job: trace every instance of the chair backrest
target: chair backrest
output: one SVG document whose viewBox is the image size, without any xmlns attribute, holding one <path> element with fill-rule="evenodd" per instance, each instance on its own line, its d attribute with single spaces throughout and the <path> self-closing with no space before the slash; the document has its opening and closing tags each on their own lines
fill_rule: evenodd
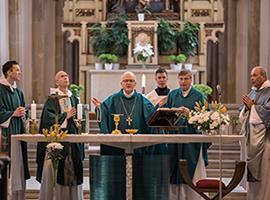
<svg viewBox="0 0 270 200">
<path fill-rule="evenodd" d="M 200 188 L 198 188 L 193 184 L 192 180 L 189 175 L 188 170 L 187 161 L 185 160 L 179 160 L 179 166 L 180 174 L 186 184 L 188 185 L 205 199 L 208 200 L 216 200 L 218 199 L 220 194 L 219 191 L 219 190 L 214 191 L 217 192 L 215 196 L 214 194 L 214 197 L 210 198 L 206 195 L 205 196 L 204 192 L 208 192 Z M 231 180 L 224 190 L 222 190 L 222 197 L 223 197 L 231 192 L 240 182 L 244 174 L 245 170 L 246 162 L 244 161 L 236 161 L 234 174 Z"/>
</svg>

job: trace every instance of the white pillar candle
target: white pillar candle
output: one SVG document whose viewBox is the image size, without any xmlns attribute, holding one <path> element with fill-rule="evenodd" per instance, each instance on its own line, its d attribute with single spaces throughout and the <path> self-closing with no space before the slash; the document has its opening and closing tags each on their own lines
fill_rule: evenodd
<svg viewBox="0 0 270 200">
<path fill-rule="evenodd" d="M 36 120 L 36 105 L 34 100 L 33 99 L 31 106 L 31 118 L 32 120 Z"/>
<path fill-rule="evenodd" d="M 146 78 L 145 74 L 142 74 L 142 87 L 145 87 L 146 85 Z"/>
<path fill-rule="evenodd" d="M 77 119 L 82 119 L 83 105 L 81 104 L 77 104 Z"/>
</svg>

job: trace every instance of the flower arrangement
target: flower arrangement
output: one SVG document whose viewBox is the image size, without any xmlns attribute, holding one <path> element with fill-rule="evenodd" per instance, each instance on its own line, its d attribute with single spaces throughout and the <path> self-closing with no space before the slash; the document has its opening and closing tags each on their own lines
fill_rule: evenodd
<svg viewBox="0 0 270 200">
<path fill-rule="evenodd" d="M 188 122 L 189 124 L 193 124 L 198 127 L 197 128 L 203 132 L 210 132 L 213 130 L 218 130 L 221 125 L 229 125 L 230 121 L 229 115 L 227 113 L 227 108 L 222 104 L 215 101 L 212 101 L 211 105 L 210 106 L 210 110 L 208 110 L 208 106 L 209 106 L 206 100 L 205 99 L 203 104 L 200 102 L 196 102 L 195 111 L 191 111 L 189 114 Z"/>
<path fill-rule="evenodd" d="M 141 61 L 144 67 L 145 67 L 145 63 L 148 58 L 154 55 L 153 48 L 153 46 L 152 45 L 148 43 L 144 45 L 139 44 L 141 43 L 136 43 L 136 45 L 134 49 L 133 48 L 133 52 L 136 56 L 138 61 Z"/>
<path fill-rule="evenodd" d="M 139 0 L 139 2 L 135 9 L 137 13 L 144 13 L 151 14 L 150 9 L 150 0 Z"/>
<path fill-rule="evenodd" d="M 61 153 L 63 149 L 63 145 L 59 143 L 61 139 L 62 139 L 66 136 L 67 132 L 68 131 L 62 131 L 59 124 L 57 123 L 56 123 L 49 129 L 51 130 L 45 129 L 41 130 L 49 143 L 46 147 L 47 158 L 48 160 L 50 159 L 52 163 L 53 177 L 53 188 L 55 188 L 57 173 L 58 166 L 59 162 L 63 157 L 62 157 Z"/>
</svg>

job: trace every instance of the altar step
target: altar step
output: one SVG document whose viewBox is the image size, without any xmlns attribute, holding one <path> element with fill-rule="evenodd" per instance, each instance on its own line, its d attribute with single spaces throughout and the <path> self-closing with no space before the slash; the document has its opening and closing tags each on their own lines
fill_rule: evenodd
<svg viewBox="0 0 270 200">
<path fill-rule="evenodd" d="M 27 181 L 26 192 L 26 196 L 25 200 L 38 200 L 39 192 L 40 188 L 40 184 L 36 181 L 34 177 L 31 177 L 31 179 Z M 232 193 L 231 193 L 224 198 L 224 200 L 246 200 L 246 192 L 243 187 L 239 186 L 233 190 Z M 89 183 L 89 179 L 88 177 L 84 177 L 83 190 L 84 196 L 84 200 L 89 200 L 90 198 Z M 230 179 L 226 178 L 222 180 L 226 185 L 229 183 Z"/>
<path fill-rule="evenodd" d="M 31 179 L 27 180 L 26 191 L 25 200 L 38 200 L 40 188 L 40 183 L 35 180 L 35 177 L 32 176 Z M 83 192 L 84 200 L 89 200 L 90 198 L 89 181 L 89 177 L 84 177 L 83 190 Z"/>
</svg>

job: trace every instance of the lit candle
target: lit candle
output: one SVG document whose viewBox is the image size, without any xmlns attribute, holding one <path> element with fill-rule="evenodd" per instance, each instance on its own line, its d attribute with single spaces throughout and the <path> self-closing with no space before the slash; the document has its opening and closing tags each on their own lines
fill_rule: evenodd
<svg viewBox="0 0 270 200">
<path fill-rule="evenodd" d="M 81 104 L 77 104 L 77 119 L 80 120 L 82 119 L 83 105 Z"/>
<path fill-rule="evenodd" d="M 34 100 L 33 99 L 31 106 L 31 118 L 32 120 L 36 120 L 36 105 Z"/>
<path fill-rule="evenodd" d="M 145 74 L 142 74 L 142 87 L 144 87 L 145 89 L 146 83 L 146 78 Z"/>
</svg>

